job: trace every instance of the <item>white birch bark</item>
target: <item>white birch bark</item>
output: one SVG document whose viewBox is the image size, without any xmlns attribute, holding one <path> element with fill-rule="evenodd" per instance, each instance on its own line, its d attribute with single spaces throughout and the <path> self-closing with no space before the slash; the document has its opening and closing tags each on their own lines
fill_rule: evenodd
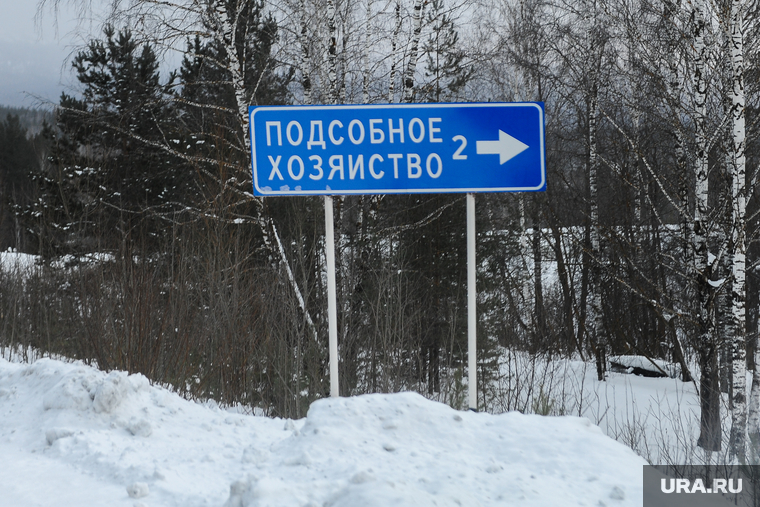
<svg viewBox="0 0 760 507">
<path fill-rule="evenodd" d="M 590 216 L 591 226 L 590 237 L 592 254 L 596 256 L 594 260 L 598 260 L 598 253 L 600 249 L 599 215 L 598 208 L 598 191 L 597 178 L 598 174 L 597 159 L 597 138 L 596 134 L 597 112 L 597 108 L 598 100 L 596 96 L 596 92 L 592 90 L 589 102 L 589 115 L 588 119 L 589 127 L 589 182 L 590 204 Z"/>
<path fill-rule="evenodd" d="M 245 89 L 245 63 L 238 58 L 236 44 L 237 36 L 236 32 L 238 19 L 245 6 L 246 0 L 242 0 L 233 4 L 234 12 L 227 8 L 226 2 L 218 2 L 215 6 L 215 24 L 218 28 L 213 34 L 214 38 L 220 43 L 226 54 L 229 63 L 228 70 L 231 75 L 233 90 L 235 96 L 239 123 L 239 130 L 243 136 L 246 153 L 250 153 L 250 138 L 247 134 L 249 98 Z"/>
<path fill-rule="evenodd" d="M 426 4 L 426 0 L 416 0 L 414 6 L 414 28 L 409 59 L 406 70 L 404 80 L 404 92 L 403 101 L 408 103 L 412 101 L 414 94 L 414 82 L 419 50 L 419 44 L 424 15 L 424 8 Z"/>
<path fill-rule="evenodd" d="M 642 213 L 644 202 L 644 194 L 642 172 L 639 163 L 639 159 L 633 152 L 631 155 L 632 177 L 634 183 L 633 210 L 633 223 L 637 226 L 641 224 L 642 218 Z M 638 146 L 640 144 L 640 127 L 641 113 L 637 108 L 634 114 L 635 139 Z"/>
<path fill-rule="evenodd" d="M 334 104 L 338 103 L 338 80 L 337 57 L 337 30 L 335 18 L 336 12 L 334 0 L 327 0 L 328 36 L 328 49 L 327 53 L 328 65 L 328 69 L 329 103 Z"/>
<path fill-rule="evenodd" d="M 732 127 L 733 182 L 732 186 L 733 244 L 731 311 L 733 323 L 732 364 L 733 375 L 732 382 L 732 423 L 730 439 L 731 454 L 741 463 L 746 461 L 746 435 L 747 417 L 746 374 L 746 278 L 745 274 L 746 254 L 745 226 L 746 222 L 746 172 L 745 149 L 746 130 L 745 125 L 744 64 L 743 31 L 743 0 L 732 0 L 731 5 L 730 36 L 729 43 L 732 73 Z"/>
<path fill-rule="evenodd" d="M 706 221 L 708 217 L 708 158 L 706 128 L 706 89 L 705 66 L 706 48 L 704 39 L 705 23 L 703 13 L 704 8 L 703 0 L 694 0 L 694 48 L 695 52 L 694 71 L 695 134 L 697 147 L 697 156 L 695 170 L 695 206 L 693 226 L 693 249 L 696 254 L 694 261 L 696 275 L 704 279 L 708 263 L 708 254 Z M 708 319 L 705 313 L 705 307 L 700 307 L 700 319 L 704 324 Z M 701 285 L 710 285 L 705 282 Z"/>
<path fill-rule="evenodd" d="M 391 66 L 389 80 L 388 103 L 393 103 L 395 98 L 395 86 L 397 70 L 398 54 L 397 56 L 398 40 L 401 28 L 401 23 L 400 6 L 399 2 L 396 2 L 395 11 L 396 22 L 391 41 Z"/>
<path fill-rule="evenodd" d="M 590 232 L 590 269 L 591 279 L 587 315 L 589 335 L 595 354 L 598 380 L 604 380 L 605 363 L 604 350 L 605 344 L 601 341 L 602 331 L 602 313 L 600 264 L 601 260 L 600 229 L 598 206 L 598 192 L 597 133 L 598 97 L 595 81 L 590 92 L 588 117 L 589 167 Z"/>
<path fill-rule="evenodd" d="M 232 83 L 237 105 L 241 131 L 245 140 L 246 152 L 250 152 L 250 138 L 247 134 L 249 97 L 248 99 L 245 88 L 245 63 L 239 60 L 236 47 L 237 36 L 236 32 L 237 20 L 247 0 L 234 4 L 237 8 L 233 13 L 227 8 L 224 2 L 219 2 L 216 7 L 217 25 L 222 29 L 214 34 L 216 39 L 221 42 L 229 61 L 229 70 L 232 76 Z M 294 292 L 305 319 L 314 334 L 315 340 L 317 331 L 297 282 L 293 276 L 289 261 L 273 222 L 270 217 L 266 217 L 262 230 L 265 244 L 270 252 L 274 250 L 277 254 L 288 275 L 288 280 Z M 270 239 L 270 228 L 279 247 L 275 248 Z"/>
</svg>

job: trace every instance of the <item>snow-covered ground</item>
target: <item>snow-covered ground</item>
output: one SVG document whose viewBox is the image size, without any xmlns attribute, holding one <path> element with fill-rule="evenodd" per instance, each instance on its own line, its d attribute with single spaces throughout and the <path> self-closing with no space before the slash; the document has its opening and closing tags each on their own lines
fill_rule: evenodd
<svg viewBox="0 0 760 507">
<path fill-rule="evenodd" d="M 516 409 L 521 411 L 585 417 L 600 427 L 605 434 L 632 448 L 651 463 L 664 464 L 702 464 L 705 456 L 696 445 L 699 429 L 699 400 L 694 382 L 685 383 L 675 378 L 649 378 L 630 374 L 610 372 L 604 382 L 598 382 L 594 364 L 572 359 L 532 357 L 526 353 L 501 349 L 499 377 L 489 386 L 487 397 L 488 411 L 497 412 Z M 727 409 L 728 399 L 726 395 L 721 413 L 727 444 L 730 413 Z M 711 457 L 718 462 L 728 458 L 722 455 Z"/>
<path fill-rule="evenodd" d="M 0 504 L 4 506 L 200 506 L 343 507 L 535 505 L 642 506 L 642 457 L 607 436 L 587 419 L 572 416 L 548 417 L 510 412 L 499 415 L 458 411 L 411 393 L 328 399 L 315 402 L 303 421 L 270 419 L 188 401 L 163 388 L 153 386 L 142 376 L 100 371 L 82 364 L 42 358 L 30 364 L 0 359 Z"/>
<path fill-rule="evenodd" d="M 0 252 L 0 272 L 4 272 L 9 273 L 21 271 L 23 272 L 34 266 L 37 259 L 37 257 L 29 254 L 20 253 L 8 248 L 8 251 Z"/>
</svg>

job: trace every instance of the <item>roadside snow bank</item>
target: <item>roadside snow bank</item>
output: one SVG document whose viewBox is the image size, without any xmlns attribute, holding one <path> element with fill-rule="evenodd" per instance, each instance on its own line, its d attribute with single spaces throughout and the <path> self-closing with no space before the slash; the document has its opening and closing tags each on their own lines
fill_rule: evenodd
<svg viewBox="0 0 760 507">
<path fill-rule="evenodd" d="M 291 434 L 283 428 L 283 421 L 242 415 L 221 410 L 213 404 L 204 405 L 188 401 L 164 389 L 150 385 L 144 376 L 117 372 L 105 373 L 78 362 L 65 362 L 44 358 L 30 364 L 12 363 L 0 357 L 0 485 L 0 507 L 16 507 L 21 505 L 83 507 L 99 505 L 133 507 L 141 502 L 149 507 L 168 506 L 221 506 L 229 495 L 229 484 L 237 478 L 246 446 L 265 450 L 274 442 Z"/>
<path fill-rule="evenodd" d="M 367 395 L 358 397 L 320 400 L 312 405 L 303 426 L 286 439 L 273 446 L 269 461 L 260 463 L 247 479 L 232 486 L 228 507 L 323 506 L 348 507 L 521 505 L 525 506 L 570 505 L 641 505 L 642 459 L 627 448 L 603 435 L 600 429 L 585 419 L 570 417 L 555 418 L 509 413 L 496 416 L 457 411 L 412 393 Z"/>
<path fill-rule="evenodd" d="M 320 400 L 312 405 L 305 419 L 294 422 L 227 412 L 212 404 L 196 404 L 149 383 L 145 377 L 118 372 L 105 373 L 82 364 L 41 359 L 32 364 L 15 364 L 0 358 L 0 492 L 0 507 L 23 505 L 56 506 L 119 506 L 336 507 L 551 505 L 641 506 L 642 457 L 609 438 L 587 420 L 581 418 L 528 416 L 517 413 L 494 415 L 458 411 L 411 393 Z"/>
</svg>

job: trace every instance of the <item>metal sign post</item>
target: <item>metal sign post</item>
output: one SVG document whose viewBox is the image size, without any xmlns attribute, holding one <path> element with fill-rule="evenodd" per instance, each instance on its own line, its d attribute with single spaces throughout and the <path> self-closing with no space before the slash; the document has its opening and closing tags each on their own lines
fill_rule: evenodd
<svg viewBox="0 0 760 507">
<path fill-rule="evenodd" d="M 325 248 L 327 268 L 331 396 L 338 396 L 338 363 L 334 233 L 332 195 L 348 195 L 428 193 L 467 193 L 468 289 L 468 359 L 470 408 L 477 409 L 476 358 L 476 325 L 475 192 L 508 192 L 543 191 L 546 187 L 544 132 L 544 111 L 542 103 L 469 103 L 465 104 L 425 104 L 250 107 L 249 112 L 254 195 L 260 196 L 294 196 L 325 195 Z"/>
<path fill-rule="evenodd" d="M 330 396 L 335 397 L 339 396 L 339 383 L 338 368 L 339 362 L 337 338 L 337 318 L 336 285 L 335 258 L 334 223 L 333 202 L 332 196 L 324 196 L 325 218 L 325 249 L 328 291 L 328 322 L 329 354 L 330 388 Z"/>
<path fill-rule="evenodd" d="M 467 292 L 468 298 L 468 394 L 469 407 L 472 410 L 477 411 L 477 351 L 476 338 L 477 324 L 476 301 L 477 292 L 476 287 L 476 234 L 475 211 L 475 197 L 473 193 L 467 193 L 467 278 L 468 288 Z"/>
</svg>

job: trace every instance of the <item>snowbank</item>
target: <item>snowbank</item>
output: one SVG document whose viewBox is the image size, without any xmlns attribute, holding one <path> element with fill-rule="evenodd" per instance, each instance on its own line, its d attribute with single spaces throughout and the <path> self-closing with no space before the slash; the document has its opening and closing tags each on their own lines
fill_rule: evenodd
<svg viewBox="0 0 760 507">
<path fill-rule="evenodd" d="M 30 365 L 10 363 L 0 357 L 0 453 L 3 463 L 0 475 L 0 506 L 52 505 L 284 507 L 292 506 L 377 507 L 403 506 L 578 505 L 641 506 L 642 458 L 608 437 L 586 419 L 570 417 L 553 418 L 509 413 L 496 416 L 457 411 L 412 393 L 318 400 L 303 421 L 278 420 L 227 412 L 211 404 L 196 404 L 150 384 L 143 376 L 118 372 L 104 373 L 81 364 L 42 359 Z"/>
<path fill-rule="evenodd" d="M 523 415 L 516 412 L 496 416 L 456 411 L 415 394 L 404 393 L 321 400 L 313 404 L 301 429 L 293 431 L 293 436 L 274 446 L 269 460 L 259 466 L 245 483 L 236 486 L 241 492 L 226 505 L 233 506 L 389 506 L 568 505 L 641 505 L 641 472 L 644 461 L 622 445 L 606 437 L 586 419 L 568 417 L 556 418 Z"/>
</svg>

